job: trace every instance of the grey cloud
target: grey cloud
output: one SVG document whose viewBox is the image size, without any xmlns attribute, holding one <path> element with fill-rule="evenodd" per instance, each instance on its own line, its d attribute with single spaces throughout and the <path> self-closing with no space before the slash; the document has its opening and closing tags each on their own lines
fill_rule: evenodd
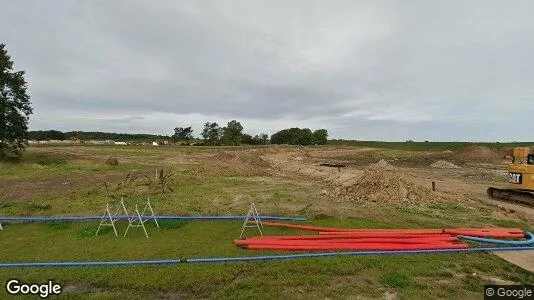
<svg viewBox="0 0 534 300">
<path fill-rule="evenodd" d="M 200 124 L 212 118 L 222 121 L 236 118 L 250 124 L 252 131 L 272 131 L 280 125 L 328 127 L 333 137 L 403 140 L 409 138 L 474 140 L 531 138 L 525 130 L 534 110 L 534 89 L 530 86 L 534 73 L 534 63 L 530 57 L 534 50 L 534 19 L 530 18 L 534 5 L 528 1 L 516 1 L 512 4 L 501 1 L 280 1 L 131 1 L 49 2 L 8 0 L 0 13 L 0 32 L 18 68 L 26 70 L 35 111 L 30 124 L 33 129 L 51 128 L 148 131 L 166 132 L 185 121 Z M 130 116 L 144 117 L 134 121 Z M 365 128 L 363 133 L 352 128 Z"/>
</svg>

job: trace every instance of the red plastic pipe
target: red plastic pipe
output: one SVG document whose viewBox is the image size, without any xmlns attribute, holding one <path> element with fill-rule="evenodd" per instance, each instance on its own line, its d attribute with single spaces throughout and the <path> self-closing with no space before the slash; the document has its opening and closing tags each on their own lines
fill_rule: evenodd
<svg viewBox="0 0 534 300">
<path fill-rule="evenodd" d="M 361 237 L 411 237 L 430 236 L 430 234 L 418 234 L 388 233 L 375 233 L 367 232 L 363 233 L 345 232 L 341 233 L 337 232 L 319 232 L 320 235 L 327 236 L 349 236 L 349 235 Z M 446 233 L 454 236 L 458 235 L 462 235 L 480 237 L 505 238 L 521 238 L 525 236 L 524 233 L 516 233 L 500 232 L 468 231 L 453 231 L 451 230 Z"/>
<path fill-rule="evenodd" d="M 322 240 L 333 239 L 348 238 L 352 239 L 373 238 L 401 238 L 405 239 L 418 238 L 429 238 L 433 239 L 444 238 L 449 238 L 453 236 L 449 234 L 440 234 L 438 235 L 434 234 L 430 235 L 412 234 L 374 234 L 348 233 L 342 234 L 307 235 L 275 236 L 257 237 L 247 238 L 250 239 L 261 239 L 268 238 L 272 239 L 291 240 Z"/>
<path fill-rule="evenodd" d="M 364 243 L 397 244 L 427 244 L 446 243 L 456 241 L 459 239 L 452 237 L 448 237 L 445 239 L 426 239 L 422 238 L 414 239 L 383 239 L 379 238 L 357 239 L 341 239 L 315 240 L 292 240 L 270 239 L 244 240 L 235 240 L 234 243 L 239 246 L 256 244 L 271 245 L 289 245 L 293 244 L 306 245 L 311 245 L 321 243 L 327 244 L 336 243 L 341 243 L 360 244 Z"/>
<path fill-rule="evenodd" d="M 329 232 L 319 232 L 320 236 L 329 236 L 333 237 L 340 236 L 352 237 L 357 238 L 357 237 L 362 238 L 378 237 L 405 238 L 432 237 L 447 236 L 452 236 L 449 234 L 423 234 L 405 233 L 383 232 L 353 232 L 333 233 Z"/>
<path fill-rule="evenodd" d="M 351 250 L 374 251 L 383 251 L 406 250 L 422 250 L 445 249 L 464 249 L 469 246 L 466 244 L 456 244 L 450 243 L 448 244 L 377 244 L 327 244 L 305 245 L 301 246 L 295 245 L 290 245 L 286 246 L 280 245 L 249 245 L 248 248 L 251 249 L 276 250 Z"/>
<path fill-rule="evenodd" d="M 290 228 L 300 230 L 306 230 L 322 232 L 347 232 L 370 233 L 393 233 L 426 234 L 433 233 L 437 234 L 442 233 L 461 232 L 465 233 L 472 232 L 503 233 L 518 234 L 523 232 L 523 230 L 519 228 L 469 228 L 447 229 L 353 229 L 330 227 L 324 227 L 304 225 L 293 224 L 273 222 L 262 222 L 263 226 L 277 227 Z"/>
<path fill-rule="evenodd" d="M 301 225 L 284 223 L 270 222 L 266 222 L 262 221 L 263 226 L 275 227 L 279 227 L 296 229 L 300 230 L 319 231 L 350 231 L 350 229 L 334 228 L 305 225 Z"/>
</svg>

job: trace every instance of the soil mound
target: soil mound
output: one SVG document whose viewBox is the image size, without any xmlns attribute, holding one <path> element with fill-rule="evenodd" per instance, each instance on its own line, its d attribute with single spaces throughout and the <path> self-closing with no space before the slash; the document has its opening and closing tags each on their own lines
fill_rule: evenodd
<svg viewBox="0 0 534 300">
<path fill-rule="evenodd" d="M 110 157 L 106 159 L 106 164 L 112 166 L 116 166 L 120 163 L 118 163 L 118 159 L 115 157 Z"/>
<path fill-rule="evenodd" d="M 505 158 L 509 158 L 513 157 L 513 154 L 514 152 L 512 147 L 505 147 L 501 148 L 496 151 L 501 157 Z"/>
<path fill-rule="evenodd" d="M 434 168 L 451 169 L 460 168 L 460 167 L 450 162 L 442 160 L 439 160 L 430 165 L 433 169 Z"/>
<path fill-rule="evenodd" d="M 397 169 L 387 161 L 383 159 L 381 159 L 381 160 L 374 164 L 369 165 L 366 169 L 368 170 L 377 171 L 385 171 L 383 170 L 390 171 L 394 171 Z"/>
<path fill-rule="evenodd" d="M 265 161 L 256 151 L 235 151 L 231 152 L 225 151 L 221 151 L 214 155 L 212 159 L 209 162 L 207 167 L 201 167 L 197 169 L 195 173 L 207 173 L 225 176 L 259 176 L 268 174 L 270 166 L 269 162 Z"/>
<path fill-rule="evenodd" d="M 458 151 L 455 155 L 456 158 L 462 160 L 480 160 L 497 159 L 502 156 L 493 151 L 489 148 L 484 146 L 478 146 L 474 145 L 472 146 L 468 146 Z"/>
<path fill-rule="evenodd" d="M 363 172 L 361 176 L 354 178 L 352 182 L 339 185 L 334 188 L 333 195 L 335 196 L 358 201 L 368 201 L 382 203 L 401 203 L 420 204 L 433 202 L 439 198 L 428 188 L 418 185 L 409 177 L 399 171 L 385 160 L 382 160 L 377 163 L 368 166 Z"/>
<path fill-rule="evenodd" d="M 230 153 L 232 152 L 223 151 L 225 152 L 219 152 L 213 157 L 217 160 L 222 161 L 229 161 L 227 160 L 235 159 L 236 156 L 235 153 Z"/>
</svg>

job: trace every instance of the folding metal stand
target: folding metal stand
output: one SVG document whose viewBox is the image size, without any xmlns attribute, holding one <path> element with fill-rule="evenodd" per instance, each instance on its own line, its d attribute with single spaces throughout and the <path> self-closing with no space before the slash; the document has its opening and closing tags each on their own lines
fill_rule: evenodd
<svg viewBox="0 0 534 300">
<path fill-rule="evenodd" d="M 129 216 L 126 208 L 124 203 L 124 199 L 122 196 L 121 199 L 119 203 L 115 212 L 114 217 L 119 216 L 119 214 L 121 211 L 122 210 L 124 214 L 123 215 L 125 216 Z M 120 214 L 122 215 L 122 213 Z"/>
<path fill-rule="evenodd" d="M 256 227 L 258 230 L 261 236 L 263 236 L 263 234 L 261 228 L 263 225 L 259 217 L 256 207 L 254 203 L 251 203 L 245 220 L 243 224 L 241 233 L 239 237 L 240 238 L 242 237 L 244 233 L 246 228 L 251 228 Z M 249 225 L 249 223 L 252 218 L 254 220 L 253 225 Z"/>
<path fill-rule="evenodd" d="M 124 237 L 126 236 L 130 227 L 142 227 L 145 234 L 146 238 L 149 238 L 148 234 L 145 227 L 144 223 L 148 221 L 149 219 L 142 220 L 144 219 L 142 219 L 138 209 L 138 205 L 136 204 L 134 213 L 132 217 L 127 219 L 129 223 L 125 232 Z"/>
<path fill-rule="evenodd" d="M 99 231 L 100 231 L 101 227 L 110 226 L 112 227 L 114 232 L 117 237 L 118 235 L 114 222 L 118 220 L 112 216 L 109 209 L 109 202 L 108 204 L 107 202 L 105 211 L 103 215 L 95 236 L 98 235 Z M 108 222 L 109 219 L 109 224 Z"/>
<path fill-rule="evenodd" d="M 152 207 L 150 203 L 150 199 L 148 197 L 147 199 L 147 203 L 144 208 L 141 214 L 141 217 L 145 217 L 145 211 L 146 213 L 148 208 L 148 213 L 151 213 L 147 216 L 152 217 L 157 227 L 159 228 L 159 225 L 157 219 L 155 218 L 155 214 Z M 146 221 L 149 219 L 145 220 Z"/>
<path fill-rule="evenodd" d="M 116 236 L 118 236 L 118 234 L 116 228 L 114 224 L 118 219 L 119 213 L 122 215 L 121 210 L 123 211 L 124 215 L 124 216 L 128 217 L 129 216 L 126 208 L 124 202 L 124 200 L 121 196 L 121 200 L 117 206 L 115 213 L 111 215 L 109 207 L 109 203 L 106 204 L 106 209 L 103 215 L 100 223 L 96 233 L 97 236 L 99 232 L 101 227 L 106 226 L 111 226 L 113 229 Z"/>
<path fill-rule="evenodd" d="M 112 227 L 114 232 L 117 237 L 118 235 L 115 225 L 115 221 L 119 220 L 118 216 L 124 216 L 128 221 L 128 226 L 125 232 L 124 237 L 126 236 L 128 232 L 130 227 L 142 227 L 146 237 L 149 238 L 146 228 L 144 224 L 152 218 L 158 228 L 160 227 L 155 215 L 154 211 L 151 205 L 149 197 L 147 198 L 147 202 L 141 214 L 139 211 L 138 206 L 136 203 L 134 213 L 130 216 L 128 212 L 124 203 L 124 198 L 122 198 L 117 206 L 115 213 L 112 215 L 109 207 L 109 203 L 106 204 L 106 208 L 96 233 L 97 236 L 101 228 L 101 227 L 108 226 Z M 144 216 L 146 212 L 148 215 Z M 1 223 L 0 228 L 1 230 Z"/>
</svg>

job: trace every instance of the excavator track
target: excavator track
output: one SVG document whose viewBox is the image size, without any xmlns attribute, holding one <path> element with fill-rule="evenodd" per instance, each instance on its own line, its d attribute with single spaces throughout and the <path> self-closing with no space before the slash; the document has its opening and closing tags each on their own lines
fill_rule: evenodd
<svg viewBox="0 0 534 300">
<path fill-rule="evenodd" d="M 501 189 L 492 187 L 488 187 L 487 192 L 489 198 L 500 201 L 512 203 L 530 207 L 534 208 L 534 191 L 523 190 L 505 189 Z"/>
</svg>

